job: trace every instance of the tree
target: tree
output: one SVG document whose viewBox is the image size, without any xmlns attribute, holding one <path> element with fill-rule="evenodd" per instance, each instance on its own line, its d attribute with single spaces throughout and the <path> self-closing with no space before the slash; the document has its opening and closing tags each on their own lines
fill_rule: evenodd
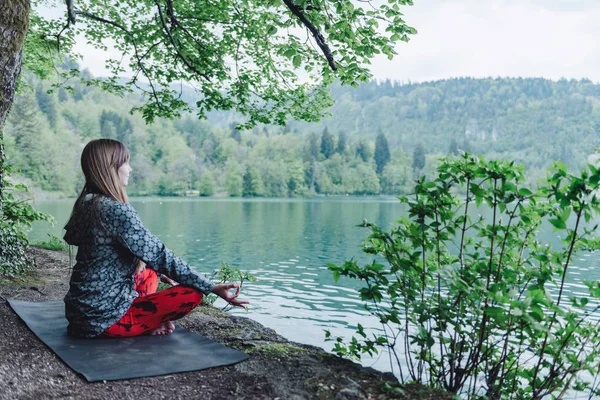
<svg viewBox="0 0 600 400">
<path fill-rule="evenodd" d="M 363 162 L 367 162 L 371 157 L 371 149 L 367 142 L 363 139 L 361 139 L 357 147 L 356 152 L 357 156 L 361 158 Z"/>
<path fill-rule="evenodd" d="M 399 194 L 403 192 L 405 183 L 411 178 L 410 173 L 410 167 L 392 164 L 388 164 L 384 169 L 380 179 L 382 192 L 386 194 Z"/>
<path fill-rule="evenodd" d="M 233 138 L 237 143 L 241 143 L 242 140 L 241 133 L 237 126 L 237 123 L 232 123 L 230 127 L 231 129 L 231 138 Z"/>
<path fill-rule="evenodd" d="M 380 184 L 376 173 L 369 164 L 360 164 L 355 168 L 348 169 L 344 171 L 343 180 L 343 186 L 344 192 L 352 194 L 377 194 L 380 190 Z"/>
<path fill-rule="evenodd" d="M 453 155 L 458 155 L 459 151 L 458 146 L 458 144 L 455 138 L 452 138 L 449 145 L 448 154 Z"/>
<path fill-rule="evenodd" d="M 321 140 L 321 152 L 325 158 L 325 159 L 329 159 L 334 153 L 334 148 L 335 150 L 333 136 L 326 127 L 322 133 Z"/>
<path fill-rule="evenodd" d="M 415 148 L 414 152 L 413 153 L 413 170 L 418 171 L 422 170 L 425 166 L 426 162 L 425 155 L 425 150 L 422 144 L 420 142 Z"/>
<path fill-rule="evenodd" d="M 346 148 L 346 144 L 347 138 L 346 140 L 346 135 L 344 132 L 340 132 L 338 135 L 338 142 L 336 147 L 336 151 L 337 153 L 342 154 L 345 152 Z"/>
<path fill-rule="evenodd" d="M 288 186 L 289 196 L 304 195 L 309 191 L 305 183 L 305 173 L 303 164 L 298 160 L 287 164 Z"/>
<path fill-rule="evenodd" d="M 211 172 L 209 171 L 205 171 L 202 175 L 202 177 L 200 181 L 199 188 L 200 196 L 212 196 L 214 193 L 214 187 L 215 185 L 213 177 Z"/>
<path fill-rule="evenodd" d="M 326 194 L 332 194 L 335 188 L 333 183 L 327 173 L 327 169 L 322 169 L 319 174 L 315 182 L 315 189 L 317 193 Z"/>
<path fill-rule="evenodd" d="M 249 196 L 263 196 L 265 193 L 264 183 L 263 182 L 259 172 L 255 167 L 247 167 L 245 173 L 243 177 L 243 189 L 242 196 L 246 197 Z"/>
<path fill-rule="evenodd" d="M 59 89 L 58 94 L 58 99 L 60 103 L 62 103 L 66 102 L 69 98 L 67 91 L 62 85 Z"/>
<path fill-rule="evenodd" d="M 374 157 L 376 165 L 376 172 L 379 176 L 386 165 L 390 160 L 391 157 L 387 140 L 384 134 L 381 131 L 376 138 L 375 146 L 375 150 Z"/>
<path fill-rule="evenodd" d="M 11 113 L 8 119 L 11 134 L 15 141 L 15 147 L 22 151 L 23 156 L 15 160 L 14 165 L 24 176 L 39 181 L 44 181 L 42 178 L 45 172 L 44 158 L 43 154 L 47 150 L 44 143 L 45 141 L 43 136 L 49 129 L 48 123 L 43 120 L 43 116 L 38 110 L 36 106 L 36 101 L 31 94 L 27 94 L 14 102 Z"/>
<path fill-rule="evenodd" d="M 0 0 L 0 82 L 3 82 L 0 86 L 0 215 L 1 217 L 4 188 L 4 165 L 5 159 L 3 147 L 4 143 L 3 129 L 6 117 L 11 107 L 14 97 L 18 77 L 21 71 L 23 48 L 29 22 L 30 4 L 29 0 Z"/>
<path fill-rule="evenodd" d="M 74 41 L 74 26 L 84 33 L 91 46 L 103 49 L 105 37 L 113 40 L 117 49 L 130 56 L 128 67 L 134 75 L 124 82 L 118 80 L 124 67 L 119 56 L 107 63 L 112 75 L 105 82 L 93 81 L 97 85 L 124 93 L 142 78 L 150 83 L 142 88 L 148 96 L 148 103 L 139 108 L 149 122 L 159 116 L 177 116 L 191 108 L 171 86 L 172 82 L 186 81 L 198 88 L 197 112 L 201 116 L 214 109 L 225 110 L 235 109 L 248 118 L 248 127 L 260 122 L 284 125 L 289 117 L 311 121 L 323 116 L 323 108 L 331 103 L 326 87 L 337 78 L 343 84 L 355 85 L 370 78 L 369 61 L 375 54 L 394 55 L 394 43 L 407 40 L 417 31 L 404 22 L 401 8 L 407 3 L 403 0 L 396 0 L 367 8 L 358 7 L 350 0 L 327 2 L 314 6 L 296 0 L 239 2 L 227 0 L 200 7 L 195 0 L 158 0 L 150 2 L 85 2 L 67 1 L 66 19 L 57 23 L 42 23 L 43 30 L 54 36 L 61 45 Z M 302 70 L 308 72 L 312 78 L 307 82 L 296 78 Z M 41 0 L 41 4 L 55 4 L 50 0 Z M 290 28 L 299 35 L 289 35 Z M 230 60 L 236 64 L 232 69 Z"/>
<path fill-rule="evenodd" d="M 40 83 L 36 88 L 35 94 L 37 102 L 41 111 L 45 114 L 52 128 L 55 128 L 57 119 L 58 118 L 56 108 L 55 99 L 44 90 Z"/>
<path fill-rule="evenodd" d="M 243 176 L 241 167 L 236 161 L 232 160 L 227 163 L 226 168 L 226 190 L 230 196 L 234 197 L 238 197 L 242 196 L 243 192 Z"/>
<path fill-rule="evenodd" d="M 311 133 L 308 137 L 308 153 L 312 160 L 317 160 L 319 157 L 320 150 L 320 146 L 318 137 L 315 133 Z"/>
</svg>

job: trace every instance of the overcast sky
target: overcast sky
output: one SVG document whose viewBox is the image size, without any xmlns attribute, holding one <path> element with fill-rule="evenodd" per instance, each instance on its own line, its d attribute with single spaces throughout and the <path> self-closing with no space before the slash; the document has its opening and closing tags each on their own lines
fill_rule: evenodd
<svg viewBox="0 0 600 400">
<path fill-rule="evenodd" d="M 405 8 L 405 20 L 419 31 L 409 43 L 402 43 L 397 46 L 398 55 L 391 62 L 384 57 L 375 58 L 372 67 L 375 78 L 417 82 L 462 76 L 485 77 L 544 77 L 556 80 L 562 78 L 587 78 L 600 83 L 600 0 L 414 0 L 415 6 Z M 76 49 L 84 55 L 83 66 L 89 68 L 95 76 L 103 76 L 103 60 L 98 51 L 82 45 Z"/>
</svg>

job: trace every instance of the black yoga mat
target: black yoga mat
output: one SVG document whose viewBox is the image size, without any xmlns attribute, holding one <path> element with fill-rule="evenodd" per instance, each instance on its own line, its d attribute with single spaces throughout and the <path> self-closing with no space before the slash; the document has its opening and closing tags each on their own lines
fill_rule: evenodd
<svg viewBox="0 0 600 400">
<path fill-rule="evenodd" d="M 67 321 L 64 315 L 64 301 L 29 302 L 9 299 L 9 304 L 33 332 L 71 368 L 85 377 L 89 382 L 105 380 L 118 380 L 199 370 L 212 367 L 235 364 L 248 358 L 245 353 L 226 347 L 207 338 L 185 330 L 179 326 L 171 335 L 143 336 L 131 338 L 107 338 L 85 339 L 68 336 L 66 332 Z"/>
</svg>

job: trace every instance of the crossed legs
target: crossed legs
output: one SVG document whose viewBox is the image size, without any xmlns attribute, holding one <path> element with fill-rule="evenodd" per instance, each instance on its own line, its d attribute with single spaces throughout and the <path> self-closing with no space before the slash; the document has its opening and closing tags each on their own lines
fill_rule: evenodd
<svg viewBox="0 0 600 400">
<path fill-rule="evenodd" d="M 203 294 L 195 289 L 188 287 L 176 286 L 157 292 L 158 282 L 158 276 L 152 269 L 147 268 L 135 277 L 135 289 L 141 296 L 136 298 L 127 312 L 121 319 L 104 332 L 104 336 L 115 337 L 127 337 L 148 334 L 168 334 L 173 332 L 175 326 L 171 321 L 179 319 L 186 315 L 201 303 Z"/>
</svg>

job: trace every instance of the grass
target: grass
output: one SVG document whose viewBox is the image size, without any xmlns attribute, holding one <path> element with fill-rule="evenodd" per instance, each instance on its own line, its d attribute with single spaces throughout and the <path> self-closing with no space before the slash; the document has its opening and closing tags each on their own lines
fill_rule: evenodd
<svg viewBox="0 0 600 400">
<path fill-rule="evenodd" d="M 67 251 L 68 247 L 64 240 L 54 235 L 48 234 L 50 240 L 37 242 L 32 244 L 33 245 L 44 249 L 56 251 Z"/>
</svg>

